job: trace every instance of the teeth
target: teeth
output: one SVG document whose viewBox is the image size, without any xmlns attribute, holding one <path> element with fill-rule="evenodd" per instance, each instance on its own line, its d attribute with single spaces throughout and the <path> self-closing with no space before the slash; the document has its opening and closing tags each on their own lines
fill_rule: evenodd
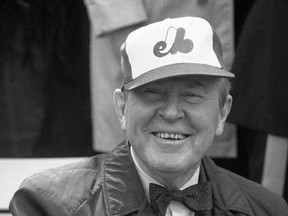
<svg viewBox="0 0 288 216">
<path fill-rule="evenodd" d="M 186 135 L 182 134 L 176 134 L 170 133 L 172 134 L 159 132 L 154 134 L 156 135 L 155 136 L 159 138 L 166 139 L 170 139 L 181 140 L 186 138 Z"/>
</svg>

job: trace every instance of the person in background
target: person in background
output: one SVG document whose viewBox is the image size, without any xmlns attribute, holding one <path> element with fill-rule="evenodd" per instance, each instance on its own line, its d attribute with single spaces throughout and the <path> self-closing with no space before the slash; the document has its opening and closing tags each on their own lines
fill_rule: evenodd
<svg viewBox="0 0 288 216">
<path fill-rule="evenodd" d="M 48 170 L 30 177 L 24 181 L 9 204 L 12 215 L 40 215 L 79 215 L 83 216 L 94 215 L 204 215 L 217 215 L 283 216 L 288 214 L 288 204 L 279 196 L 269 191 L 258 184 L 217 166 L 205 154 L 213 142 L 214 137 L 222 134 L 225 121 L 232 107 L 232 98 L 229 92 L 231 85 L 229 79 L 235 76 L 226 70 L 223 63 L 220 39 L 207 21 L 198 17 L 180 17 L 161 21 L 140 28 L 130 33 L 121 48 L 123 81 L 122 89 L 116 89 L 113 96 L 116 111 L 119 118 L 121 127 L 126 133 L 127 139 L 109 153 L 98 155 L 78 163 Z"/>
<path fill-rule="evenodd" d="M 288 79 L 287 74 L 288 60 L 288 43 L 283 43 L 288 37 L 287 25 L 288 15 L 288 2 L 284 0 L 277 0 L 273 1 L 265 0 L 258 0 L 253 3 L 245 21 L 240 35 L 232 70 L 236 76 L 233 82 L 233 105 L 227 121 L 236 125 L 237 129 L 238 160 L 243 168 L 240 174 L 250 179 L 259 183 L 278 194 L 283 196 L 287 203 L 288 200 L 288 106 Z"/>
</svg>

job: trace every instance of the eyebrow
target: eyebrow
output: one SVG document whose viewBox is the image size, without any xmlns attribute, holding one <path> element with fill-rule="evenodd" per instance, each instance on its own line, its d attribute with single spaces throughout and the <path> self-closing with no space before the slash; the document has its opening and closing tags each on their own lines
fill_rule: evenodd
<svg viewBox="0 0 288 216">
<path fill-rule="evenodd" d="M 189 81 L 189 84 L 187 86 L 192 88 L 195 87 L 200 86 L 201 87 L 205 87 L 205 86 L 202 82 L 194 80 Z"/>
</svg>

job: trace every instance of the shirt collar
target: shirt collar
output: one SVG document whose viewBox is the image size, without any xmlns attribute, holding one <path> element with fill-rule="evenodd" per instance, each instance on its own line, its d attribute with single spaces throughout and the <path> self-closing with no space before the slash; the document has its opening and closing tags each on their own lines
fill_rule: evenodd
<svg viewBox="0 0 288 216">
<path fill-rule="evenodd" d="M 146 196 L 149 201 L 149 184 L 151 183 L 158 184 L 164 186 L 156 180 L 145 172 L 140 166 L 135 155 L 135 153 L 132 146 L 130 147 L 132 158 L 139 176 L 144 190 Z M 197 167 L 196 171 L 192 177 L 181 187 L 178 189 L 182 190 L 190 186 L 197 184 L 199 180 L 200 166 Z"/>
</svg>

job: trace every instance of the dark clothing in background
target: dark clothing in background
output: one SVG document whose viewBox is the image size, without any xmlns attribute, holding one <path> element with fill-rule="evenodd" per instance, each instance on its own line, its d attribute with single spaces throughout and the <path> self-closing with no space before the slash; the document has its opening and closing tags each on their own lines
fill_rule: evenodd
<svg viewBox="0 0 288 216">
<path fill-rule="evenodd" d="M 92 154 L 91 133 L 90 103 L 89 68 L 89 21 L 85 6 L 82 1 L 62 0 L 45 0 L 41 1 L 31 0 L 10 0 L 0 2 L 0 127 L 0 157 L 37 157 L 44 156 L 51 157 L 80 156 Z"/>
<path fill-rule="evenodd" d="M 227 121 L 238 125 L 238 159 L 244 166 L 245 176 L 257 182 L 261 182 L 267 137 L 267 133 L 282 137 L 288 137 L 288 75 L 287 71 L 288 65 L 288 45 L 287 41 L 288 35 L 288 1 L 284 0 L 256 0 L 248 16 L 241 32 L 240 38 L 237 45 L 236 54 L 232 70 L 236 77 L 233 81 L 233 89 L 232 93 L 233 99 L 233 106 Z M 284 190 L 284 197 L 288 201 L 288 186 L 286 181 L 286 186 Z"/>
<path fill-rule="evenodd" d="M 288 75 L 287 71 L 288 65 L 288 45 L 287 41 L 288 35 L 288 1 L 284 0 L 277 0 L 273 1 L 267 0 L 257 0 L 249 14 L 242 31 L 240 40 L 237 46 L 236 55 L 233 66 L 232 71 L 236 76 L 233 82 L 233 106 L 230 114 L 228 118 L 230 122 L 255 130 L 288 138 Z"/>
</svg>

